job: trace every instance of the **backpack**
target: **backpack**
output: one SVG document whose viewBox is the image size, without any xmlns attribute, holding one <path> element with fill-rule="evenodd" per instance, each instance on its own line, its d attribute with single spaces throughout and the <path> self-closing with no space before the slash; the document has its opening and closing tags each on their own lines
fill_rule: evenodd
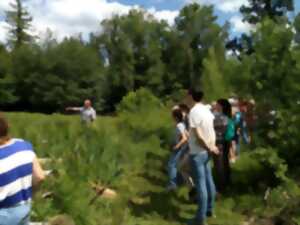
<svg viewBox="0 0 300 225">
<path fill-rule="evenodd" d="M 228 118 L 228 122 L 227 127 L 225 133 L 225 139 L 226 141 L 230 141 L 234 139 L 233 138 L 235 137 L 236 128 L 235 130 L 235 123 L 232 119 Z"/>
</svg>

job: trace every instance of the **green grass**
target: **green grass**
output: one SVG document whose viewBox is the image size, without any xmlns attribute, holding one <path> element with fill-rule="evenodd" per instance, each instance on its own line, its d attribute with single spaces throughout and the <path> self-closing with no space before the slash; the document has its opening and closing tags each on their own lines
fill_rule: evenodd
<svg viewBox="0 0 300 225">
<path fill-rule="evenodd" d="M 118 117 L 99 117 L 96 123 L 89 127 L 81 125 L 79 116 L 48 115 L 21 113 L 10 113 L 6 114 L 11 126 L 11 135 L 31 141 L 39 157 L 49 157 L 55 160 L 53 164 L 47 165 L 47 169 L 54 169 L 54 173 L 40 188 L 35 194 L 32 217 L 33 221 L 43 221 L 60 214 L 66 214 L 72 217 L 78 225 L 179 225 L 194 215 L 196 207 L 188 201 L 188 190 L 184 187 L 176 193 L 167 194 L 164 189 L 167 182 L 165 167 L 169 152 L 168 147 L 172 125 L 167 108 L 159 108 L 146 112 L 140 113 L 120 113 Z M 282 198 L 282 190 L 273 187 L 269 202 L 264 200 L 265 191 L 268 186 L 263 160 L 255 158 L 258 154 L 243 149 L 244 152 L 239 160 L 233 167 L 233 184 L 229 191 L 218 199 L 216 206 L 216 218 L 209 220 L 210 225 L 239 225 L 250 218 L 272 218 L 283 212 L 278 205 L 272 205 Z M 95 194 L 88 183 L 99 182 L 103 185 L 115 189 L 119 196 L 116 200 L 97 199 L 91 206 L 90 202 Z M 291 196 L 298 196 L 298 186 L 291 186 Z M 47 192 L 52 192 L 51 196 L 45 200 L 42 195 Z M 298 217 L 294 216 L 292 221 L 299 221 Z"/>
</svg>

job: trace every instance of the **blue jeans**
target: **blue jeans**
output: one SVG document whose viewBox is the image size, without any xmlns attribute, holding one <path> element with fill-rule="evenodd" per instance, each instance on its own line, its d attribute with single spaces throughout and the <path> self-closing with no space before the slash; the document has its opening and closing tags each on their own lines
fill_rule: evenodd
<svg viewBox="0 0 300 225">
<path fill-rule="evenodd" d="M 241 130 L 241 134 L 237 134 L 235 138 L 236 146 L 236 155 L 239 156 L 240 154 L 241 144 L 241 140 L 242 140 L 244 144 L 249 144 L 249 141 L 248 132 L 246 128 L 247 127 L 243 127 Z"/>
<path fill-rule="evenodd" d="M 0 211 L 0 225 L 29 225 L 30 208 L 31 208 L 30 204 L 25 204 L 23 205 L 19 205 L 14 207 L 8 208 L 1 208 Z"/>
<path fill-rule="evenodd" d="M 210 161 L 210 157 L 207 151 L 204 151 L 197 154 L 190 154 L 190 158 L 192 169 L 192 174 L 197 191 L 198 208 L 195 220 L 196 223 L 202 223 L 206 220 L 207 214 L 211 214 L 213 211 L 216 193 L 216 190 L 212 175 L 211 167 L 209 161 Z"/>
<path fill-rule="evenodd" d="M 178 172 L 177 169 L 177 165 L 180 159 L 183 155 L 188 150 L 187 146 L 183 146 L 182 148 L 176 151 L 174 150 L 171 155 L 168 163 L 168 167 L 169 181 L 169 186 L 173 187 L 177 187 L 177 176 Z"/>
</svg>

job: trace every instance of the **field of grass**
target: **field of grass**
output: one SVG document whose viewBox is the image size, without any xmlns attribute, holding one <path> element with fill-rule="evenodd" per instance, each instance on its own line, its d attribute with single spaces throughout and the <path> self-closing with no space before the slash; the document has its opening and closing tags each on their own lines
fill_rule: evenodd
<svg viewBox="0 0 300 225">
<path fill-rule="evenodd" d="M 99 117 L 96 123 L 90 126 L 85 126 L 80 123 L 79 116 L 47 115 L 23 113 L 7 113 L 6 115 L 11 125 L 11 133 L 14 137 L 23 138 L 32 142 L 39 157 L 53 159 L 45 167 L 54 171 L 46 181 L 35 193 L 33 204 L 32 221 L 47 221 L 58 215 L 67 215 L 74 220 L 77 225 L 182 225 L 194 215 L 196 207 L 189 200 L 187 187 L 182 187 L 175 193 L 167 193 L 165 189 L 167 177 L 165 168 L 169 153 L 168 149 L 173 125 L 171 121 L 168 108 L 159 104 L 154 106 L 148 103 L 148 107 L 138 107 L 142 110 L 135 110 L 128 106 L 123 106 L 123 110 L 115 117 Z M 251 150 L 243 149 L 242 155 L 237 163 L 233 167 L 233 184 L 226 194 L 218 197 L 216 208 L 216 218 L 210 219 L 209 224 L 217 225 L 274 224 L 299 225 L 299 216 L 297 207 L 300 202 L 292 199 L 300 199 L 300 191 L 298 186 L 290 182 L 285 175 L 285 167 L 274 153 L 261 149 Z M 117 197 L 113 199 L 97 198 L 92 183 L 112 189 L 117 192 Z M 275 223 L 280 218 L 284 223 Z"/>
</svg>

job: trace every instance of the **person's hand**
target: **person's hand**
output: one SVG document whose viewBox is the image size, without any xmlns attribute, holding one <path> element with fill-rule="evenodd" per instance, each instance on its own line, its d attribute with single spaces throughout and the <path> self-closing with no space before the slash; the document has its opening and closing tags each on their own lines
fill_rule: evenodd
<svg viewBox="0 0 300 225">
<path fill-rule="evenodd" d="M 216 155 L 219 155 L 220 153 L 219 148 L 215 145 L 214 145 L 210 148 L 210 152 Z"/>
</svg>

